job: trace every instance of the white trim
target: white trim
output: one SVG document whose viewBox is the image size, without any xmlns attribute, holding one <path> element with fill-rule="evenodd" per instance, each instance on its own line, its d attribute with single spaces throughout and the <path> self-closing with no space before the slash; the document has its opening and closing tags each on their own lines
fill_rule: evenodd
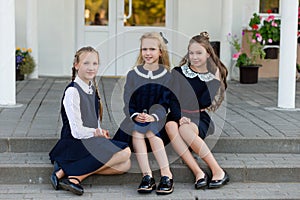
<svg viewBox="0 0 300 200">
<path fill-rule="evenodd" d="M 162 77 L 168 72 L 165 68 L 160 74 L 155 75 L 154 76 L 152 71 L 148 71 L 148 74 L 143 74 L 143 73 L 139 71 L 137 67 L 135 67 L 134 70 L 137 74 L 138 75 L 144 78 L 151 79 L 157 79 Z"/>
<path fill-rule="evenodd" d="M 159 121 L 159 117 L 155 114 L 150 114 L 157 119 L 155 120 L 158 121 Z"/>
<path fill-rule="evenodd" d="M 266 45 L 262 48 L 264 49 L 273 48 L 278 48 L 279 50 L 280 46 L 278 45 Z"/>
<path fill-rule="evenodd" d="M 207 82 L 212 80 L 215 79 L 215 75 L 209 72 L 204 74 L 200 73 L 195 73 L 197 72 L 192 71 L 188 65 L 185 65 L 181 66 L 181 69 L 184 75 L 189 78 L 195 78 L 197 75 L 198 77 L 201 81 Z"/>
<path fill-rule="evenodd" d="M 129 117 L 133 120 L 132 118 L 138 115 L 140 113 L 134 113 Z"/>
</svg>

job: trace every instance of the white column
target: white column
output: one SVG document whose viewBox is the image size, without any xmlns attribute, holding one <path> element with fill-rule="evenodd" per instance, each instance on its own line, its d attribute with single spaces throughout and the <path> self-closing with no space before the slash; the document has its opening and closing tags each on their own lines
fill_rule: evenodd
<svg viewBox="0 0 300 200">
<path fill-rule="evenodd" d="M 222 13 L 222 20 L 221 37 L 220 56 L 221 61 L 222 61 L 227 68 L 229 73 L 229 75 L 228 79 L 232 79 L 229 77 L 231 76 L 230 71 L 231 73 L 231 59 L 232 55 L 231 54 L 231 50 L 229 42 L 227 41 L 227 37 L 228 33 L 232 33 L 232 17 L 233 19 L 232 10 L 232 0 L 224 0 L 226 1 L 222 1 L 222 8 L 223 6 Z"/>
<path fill-rule="evenodd" d="M 31 48 L 32 49 L 32 53 L 31 54 L 33 57 L 36 63 L 36 66 L 34 70 L 29 76 L 29 78 L 38 78 L 38 36 L 37 32 L 38 32 L 37 26 L 37 22 L 38 18 L 37 15 L 37 0 L 27 0 L 27 18 L 26 23 L 27 21 L 26 28 L 26 38 L 27 48 Z"/>
<path fill-rule="evenodd" d="M 287 1 L 281 1 L 281 25 L 280 48 L 279 75 L 278 86 L 278 107 L 283 108 L 295 108 L 295 104 L 296 72 L 296 67 L 297 45 L 297 37 L 298 11 L 298 0 L 291 0 Z"/>
<path fill-rule="evenodd" d="M 12 106 L 16 104 L 16 99 L 15 76 L 16 71 L 15 62 L 15 0 L 0 0 L 0 27 L 1 31 L 0 42 L 0 57 L 1 55 L 0 64 L 0 95 L 0 106 Z"/>
</svg>

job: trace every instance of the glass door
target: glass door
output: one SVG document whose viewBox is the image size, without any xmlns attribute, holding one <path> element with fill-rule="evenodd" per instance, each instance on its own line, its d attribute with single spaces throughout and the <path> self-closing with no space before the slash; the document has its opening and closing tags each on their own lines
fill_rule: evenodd
<svg viewBox="0 0 300 200">
<path fill-rule="evenodd" d="M 116 47 L 117 53 L 116 68 L 116 74 L 120 75 L 124 75 L 131 69 L 135 62 L 139 53 L 140 37 L 146 32 L 153 31 L 162 32 L 165 37 L 170 41 L 172 36 L 171 27 L 169 24 L 167 16 L 169 16 L 172 10 L 170 5 L 168 7 L 168 0 L 150 0 L 146 1 L 142 0 L 118 0 L 118 6 L 117 11 L 122 15 L 118 17 L 116 34 L 117 42 Z"/>
<path fill-rule="evenodd" d="M 155 31 L 162 32 L 165 37 L 170 41 L 172 40 L 172 20 L 173 12 L 171 0 L 94 0 L 78 0 L 78 16 L 82 16 L 80 20 L 78 17 L 77 40 L 77 47 L 90 45 L 98 49 L 100 53 L 100 59 L 101 65 L 99 75 L 116 76 L 125 76 L 126 74 L 134 65 L 139 52 L 140 37 L 144 33 L 150 31 Z M 170 42 L 169 41 L 168 47 L 170 50 Z"/>
</svg>

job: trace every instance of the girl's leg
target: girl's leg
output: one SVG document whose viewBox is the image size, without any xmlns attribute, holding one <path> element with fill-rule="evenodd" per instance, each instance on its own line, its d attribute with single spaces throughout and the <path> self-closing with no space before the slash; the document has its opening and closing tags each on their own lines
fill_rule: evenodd
<svg viewBox="0 0 300 200">
<path fill-rule="evenodd" d="M 170 170 L 169 165 L 168 159 L 162 139 L 154 135 L 153 132 L 150 131 L 146 133 L 146 136 L 149 140 L 150 145 L 154 155 L 157 161 L 160 168 L 161 176 L 168 176 L 171 180 L 172 178 L 172 174 Z"/>
<path fill-rule="evenodd" d="M 172 121 L 168 122 L 167 122 L 165 126 L 166 131 L 170 139 L 172 145 L 177 154 L 182 158 L 187 165 L 192 171 L 195 177 L 196 181 L 204 177 L 204 173 L 200 168 L 198 164 L 189 150 L 187 145 L 186 144 L 183 140 L 179 133 L 178 126 L 178 125 L 176 122 Z"/>
<path fill-rule="evenodd" d="M 126 148 L 114 154 L 110 160 L 103 166 L 94 172 L 94 173 L 99 174 L 121 174 L 126 172 L 130 169 L 131 163 L 130 159 L 131 151 L 129 147 Z"/>
<path fill-rule="evenodd" d="M 63 170 L 61 169 L 59 170 L 55 173 L 58 179 L 60 179 L 65 176 L 65 174 Z"/>
<path fill-rule="evenodd" d="M 129 147 L 126 148 L 114 154 L 112 157 L 105 165 L 98 169 L 93 172 L 86 174 L 78 176 L 69 176 L 69 178 L 76 178 L 81 181 L 82 181 L 89 176 L 93 174 L 121 174 L 129 170 L 130 166 L 130 158 L 131 152 Z M 76 180 L 72 179 L 70 179 L 70 181 L 76 184 L 78 183 Z"/>
<path fill-rule="evenodd" d="M 147 148 L 144 135 L 136 131 L 134 131 L 132 136 L 132 140 L 134 151 L 135 152 L 138 163 L 142 172 L 143 176 L 148 175 L 150 175 L 152 178 L 152 172 L 150 168 L 147 151 Z"/>
<path fill-rule="evenodd" d="M 212 180 L 219 180 L 223 178 L 225 174 L 222 168 L 218 164 L 210 150 L 206 144 L 198 135 L 198 127 L 193 123 L 189 123 L 191 124 L 184 124 L 180 126 L 179 131 L 180 134 L 183 139 L 193 150 L 201 159 L 203 159 L 208 166 L 211 170 L 213 175 Z"/>
</svg>

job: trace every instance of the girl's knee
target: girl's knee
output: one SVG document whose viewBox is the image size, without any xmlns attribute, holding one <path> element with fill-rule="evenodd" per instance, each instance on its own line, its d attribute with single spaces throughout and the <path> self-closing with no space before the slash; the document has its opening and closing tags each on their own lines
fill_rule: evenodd
<svg viewBox="0 0 300 200">
<path fill-rule="evenodd" d="M 130 160 L 131 152 L 130 148 L 128 147 L 126 147 L 126 148 L 122 150 L 123 156 L 125 158 L 127 159 L 125 160 Z"/>
<path fill-rule="evenodd" d="M 146 133 L 146 137 L 149 139 L 156 136 L 155 135 L 153 132 L 149 131 Z"/>
<path fill-rule="evenodd" d="M 173 128 L 177 128 L 177 123 L 173 121 L 170 121 L 165 124 L 165 128 L 167 131 L 173 129 Z"/>
</svg>

